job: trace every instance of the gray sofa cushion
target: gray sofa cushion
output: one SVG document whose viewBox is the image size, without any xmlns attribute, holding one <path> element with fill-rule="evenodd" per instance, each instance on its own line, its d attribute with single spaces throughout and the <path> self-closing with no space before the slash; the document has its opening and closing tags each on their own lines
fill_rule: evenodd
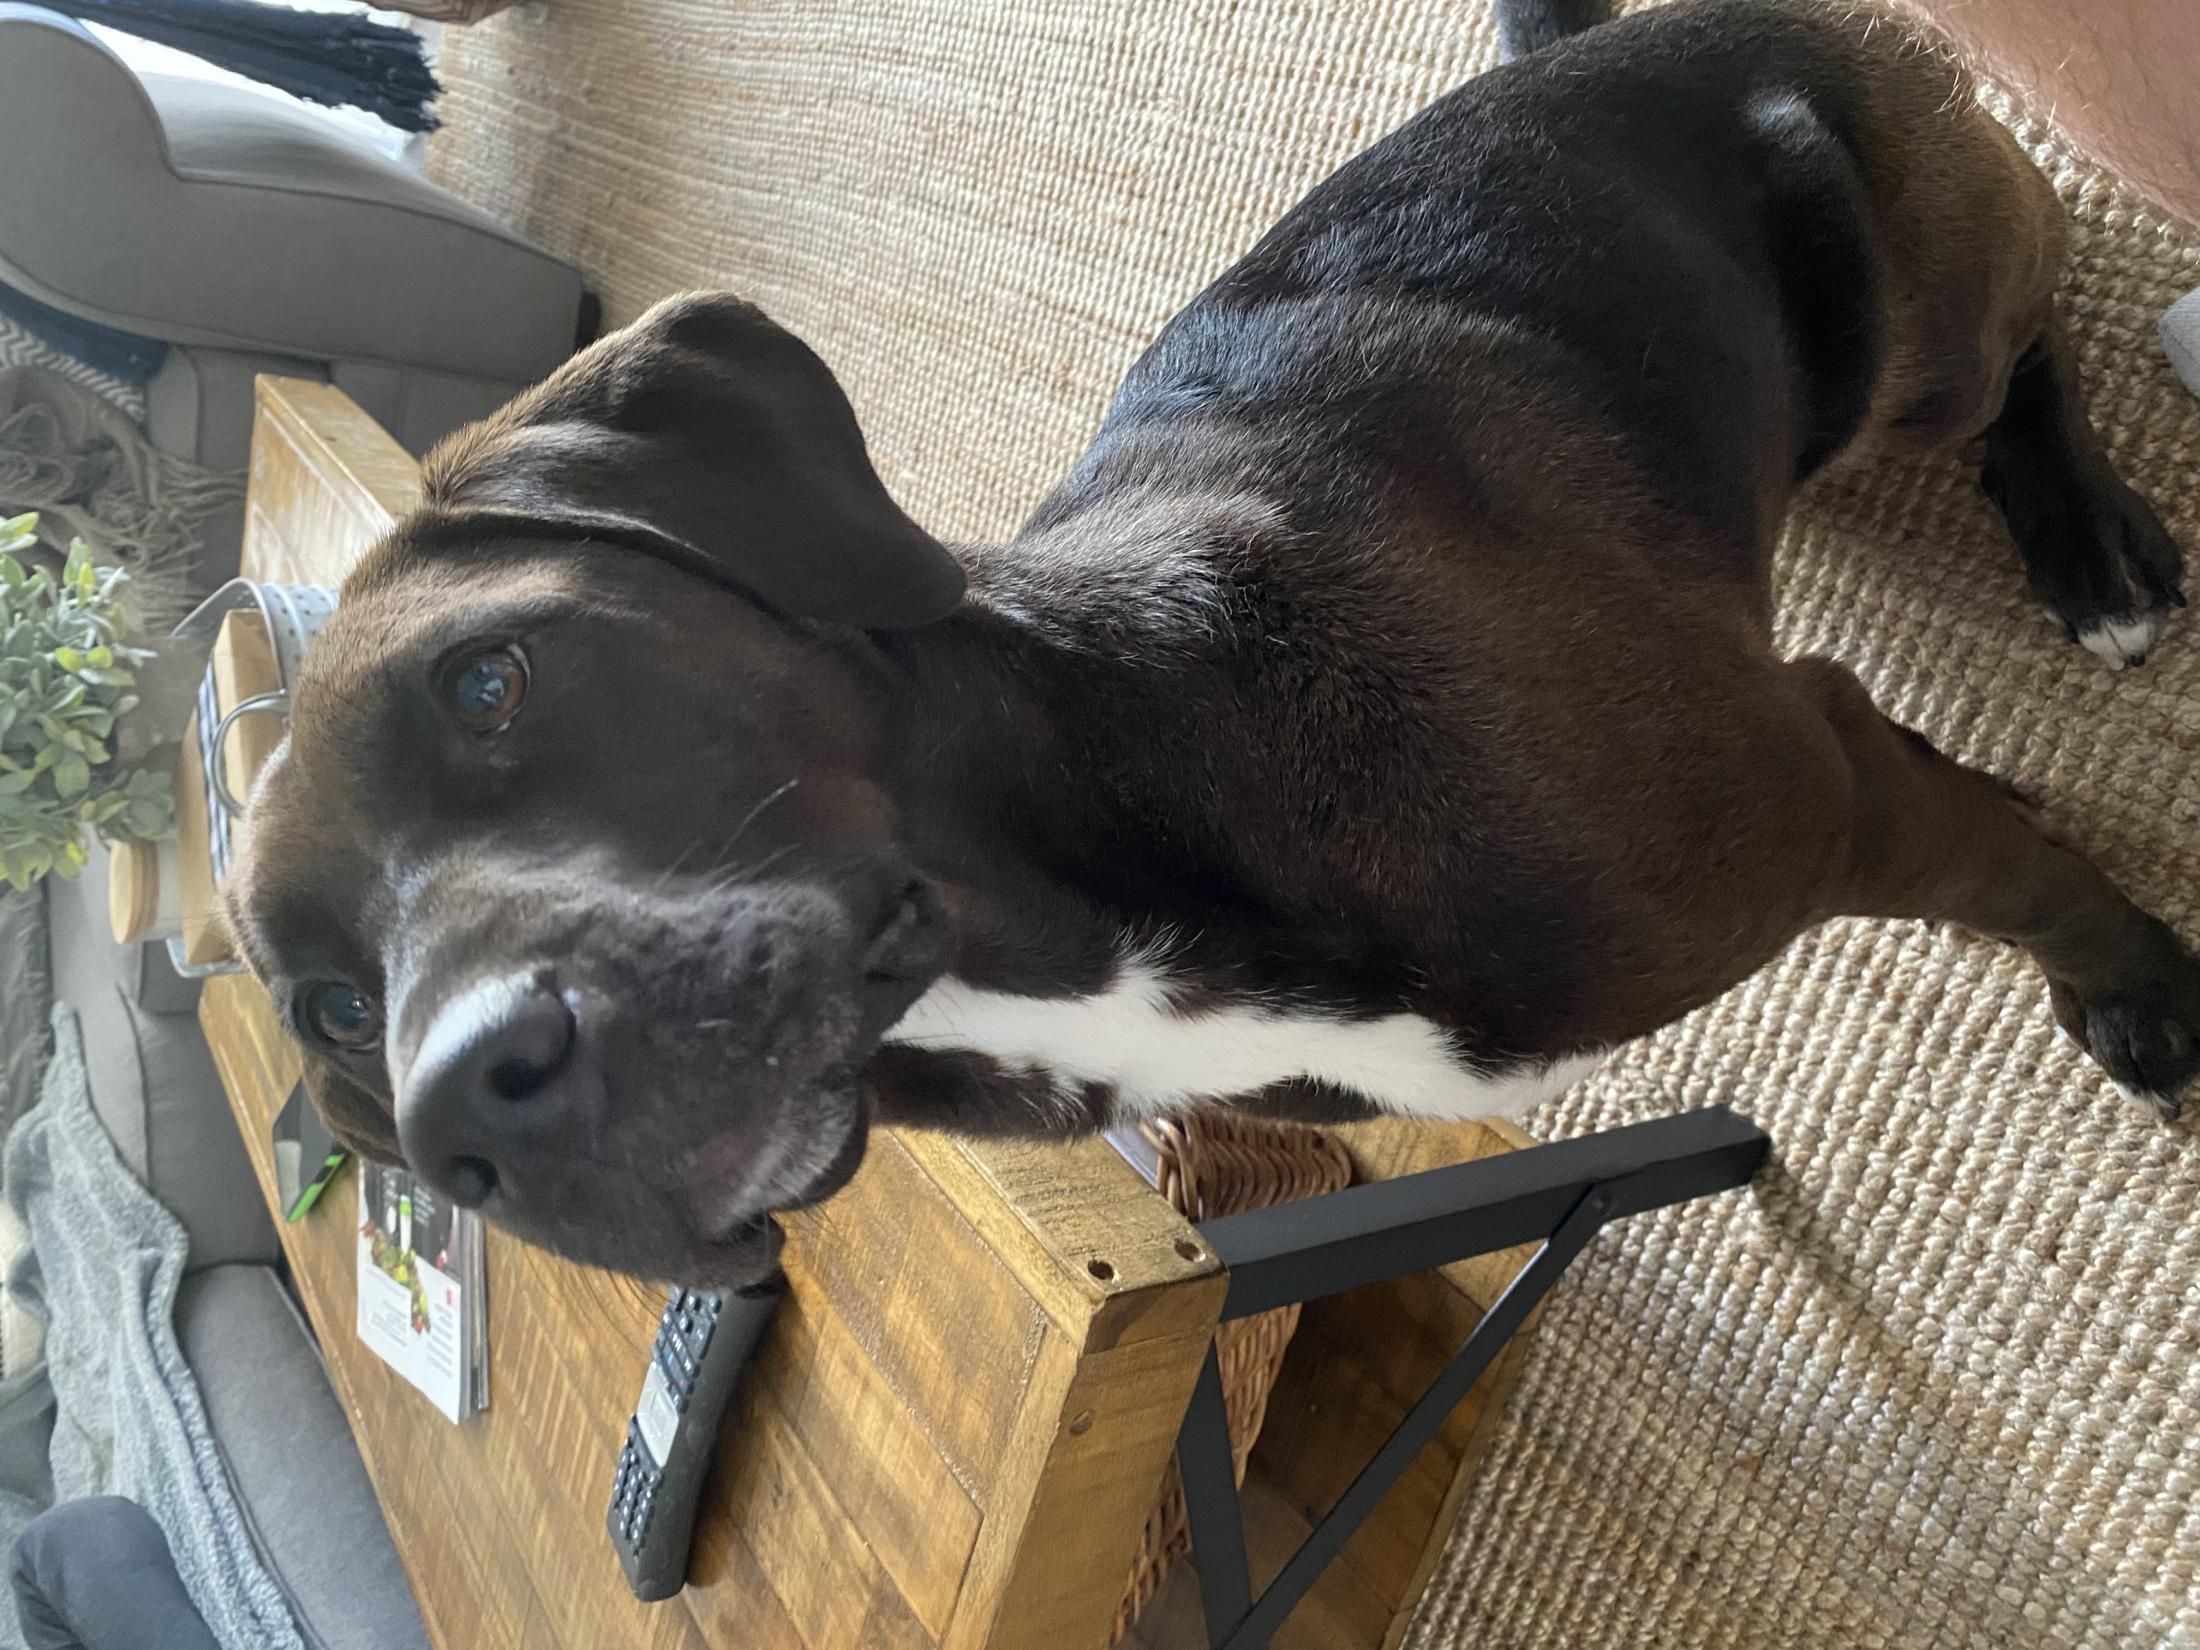
<svg viewBox="0 0 2200 1650">
<path fill-rule="evenodd" d="M 368 1479 L 308 1329 L 273 1271 L 260 1266 L 228 1265 L 200 1272 L 184 1282 L 176 1306 L 177 1337 L 198 1384 L 211 1429 L 263 1560 L 282 1585 L 310 1650 L 426 1650 L 428 1639 Z"/>
<path fill-rule="evenodd" d="M 44 885 L 23 893 L 0 886 L 0 1139 L 38 1099 L 44 1070 L 51 1056 L 48 924 Z M 0 1290 L 0 1379 L 30 1371 L 41 1356 L 43 1328 L 11 1295 Z M 12 1209 L 0 1203 L 0 1274 L 12 1266 L 28 1236 Z M 0 1417 L 0 1450 L 8 1434 L 7 1423 Z"/>
<path fill-rule="evenodd" d="M 146 433 L 156 447 L 214 471 L 237 472 L 248 468 L 255 407 L 254 379 L 261 374 L 318 380 L 327 378 L 325 368 L 310 358 L 261 352 L 178 346 L 147 386 Z"/>
<path fill-rule="evenodd" d="M 141 947 L 116 945 L 106 921 L 105 854 L 97 849 L 80 882 L 47 884 L 54 993 L 76 1009 L 82 1022 L 93 1104 L 125 1164 L 187 1230 L 192 1269 L 236 1261 L 271 1263 L 280 1252 L 274 1227 L 186 992 Z"/>
<path fill-rule="evenodd" d="M 19 893 L 0 885 L 0 1134 L 37 1099 L 40 1079 L 52 1048 L 48 1022 L 51 999 L 47 951 L 45 903 L 41 890 Z"/>
<path fill-rule="evenodd" d="M 329 377 L 410 453 L 423 457 L 435 444 L 461 426 L 487 417 L 511 400 L 515 389 L 510 383 L 418 369 L 397 370 L 382 364 L 340 360 L 330 363 Z"/>
<path fill-rule="evenodd" d="M 322 366 L 301 357 L 178 346 L 146 387 L 145 431 L 155 447 L 215 472 L 246 471 L 256 407 L 255 378 L 261 374 L 321 381 L 327 376 Z M 247 503 L 240 496 L 200 522 L 201 547 L 190 580 L 195 595 L 209 592 L 238 573 Z"/>
</svg>

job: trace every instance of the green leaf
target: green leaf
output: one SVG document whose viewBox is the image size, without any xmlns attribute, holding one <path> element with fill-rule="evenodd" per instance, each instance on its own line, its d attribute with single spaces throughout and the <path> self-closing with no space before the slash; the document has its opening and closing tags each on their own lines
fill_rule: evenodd
<svg viewBox="0 0 2200 1650">
<path fill-rule="evenodd" d="M 121 567 L 100 567 L 83 541 L 74 541 L 58 576 L 48 566 L 0 553 L 0 879 L 23 888 L 52 873 L 73 878 L 86 862 L 86 838 L 93 829 L 106 836 L 159 836 L 171 828 L 173 800 L 169 775 L 143 770 L 115 772 L 116 746 L 123 719 L 139 708 L 135 669 L 155 655 L 127 644 L 128 623 L 121 605 L 129 574 Z M 0 521 L 0 552 L 35 543 L 36 518 L 19 516 Z"/>
</svg>

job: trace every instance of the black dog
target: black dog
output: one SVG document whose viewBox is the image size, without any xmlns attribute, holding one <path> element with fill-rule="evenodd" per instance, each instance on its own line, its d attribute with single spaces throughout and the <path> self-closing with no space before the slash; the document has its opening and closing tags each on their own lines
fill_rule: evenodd
<svg viewBox="0 0 2200 1650">
<path fill-rule="evenodd" d="M 2200 969 L 2174 938 L 1981 776 L 1883 719 L 1846 669 L 1773 652 L 1767 563 L 1795 488 L 1836 457 L 1988 436 L 1988 474 L 2045 602 L 2089 647 L 2136 656 L 2177 604 L 2181 557 L 2150 509 L 2114 477 L 2082 412 L 2052 303 L 2063 234 L 2054 196 L 1945 56 L 1874 11 L 1755 0 L 1687 0 L 1556 43 L 1464 87 L 1340 170 L 1174 321 L 1131 373 L 1090 451 L 1008 547 L 952 556 L 893 507 L 825 366 L 747 305 L 705 296 L 667 303 L 432 459 L 424 508 L 360 566 L 298 683 L 294 735 L 262 785 L 231 903 L 243 946 L 308 1046 L 318 1097 L 340 1132 L 540 1242 L 604 1264 L 692 1281 L 740 1281 L 769 1261 L 763 1214 L 825 1197 L 857 1166 L 871 1121 L 1052 1134 L 1203 1100 L 1298 1116 L 1513 1111 L 1740 980 L 1835 913 L 1953 919 L 2031 950 L 2063 1024 L 2117 1080 L 2164 1111 L 2200 1062 Z M 1591 21 L 1585 5 L 1507 5 L 1516 46 Z"/>
</svg>

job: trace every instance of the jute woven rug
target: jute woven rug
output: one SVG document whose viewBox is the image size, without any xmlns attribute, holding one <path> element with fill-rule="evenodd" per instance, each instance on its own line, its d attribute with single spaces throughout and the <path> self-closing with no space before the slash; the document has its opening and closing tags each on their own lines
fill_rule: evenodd
<svg viewBox="0 0 2200 1650">
<path fill-rule="evenodd" d="M 1838 924 L 1532 1121 L 1563 1134 L 1726 1099 L 1765 1123 L 1779 1156 L 1755 1192 L 1611 1232 L 1552 1304 L 1511 1413 L 1410 1642 L 1415 1649 L 2200 1646 L 2200 1140 L 2141 1120 L 2052 1035 L 2042 990 L 2017 958 L 1985 942 L 1911 925 Z M 964 0 L 547 0 L 445 38 L 446 118 L 430 173 L 588 267 L 615 321 L 684 286 L 738 287 L 806 336 L 842 373 L 895 492 L 937 531 L 970 539 L 1005 534 L 1080 448 L 1121 371 L 1163 320 L 1321 174 L 1492 56 L 1480 0 L 1025 0 L 1011 7 Z M 2187 618 L 2142 672 L 2112 673 L 2053 634 L 2025 593 L 2015 556 L 1964 471 L 1886 466 L 1824 485 L 1797 520 L 1780 568 L 1786 642 L 1846 659 L 1893 712 L 1960 756 L 2022 780 L 2145 902 L 2200 939 L 2200 622 Z M 2079 226 L 2070 304 L 2095 404 L 2121 463 L 2200 554 L 2200 406 L 2168 373 L 2153 320 L 2200 277 L 2200 244 L 2028 125 Z"/>
</svg>

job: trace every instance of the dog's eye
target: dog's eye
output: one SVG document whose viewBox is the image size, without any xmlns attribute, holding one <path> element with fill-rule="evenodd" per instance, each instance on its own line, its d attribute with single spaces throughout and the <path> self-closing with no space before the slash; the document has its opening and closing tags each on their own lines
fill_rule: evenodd
<svg viewBox="0 0 2200 1650">
<path fill-rule="evenodd" d="M 300 999 L 300 1017 L 312 1033 L 338 1048 L 357 1049 L 371 1047 L 381 1036 L 380 1016 L 373 1002 L 356 988 L 343 982 L 327 982 L 306 988 Z"/>
<path fill-rule="evenodd" d="M 470 656 L 459 663 L 449 679 L 449 694 L 460 723 L 472 732 L 483 733 L 495 732 L 509 723 L 517 713 L 527 692 L 528 676 L 525 659 L 517 648 L 507 646 Z"/>
</svg>

